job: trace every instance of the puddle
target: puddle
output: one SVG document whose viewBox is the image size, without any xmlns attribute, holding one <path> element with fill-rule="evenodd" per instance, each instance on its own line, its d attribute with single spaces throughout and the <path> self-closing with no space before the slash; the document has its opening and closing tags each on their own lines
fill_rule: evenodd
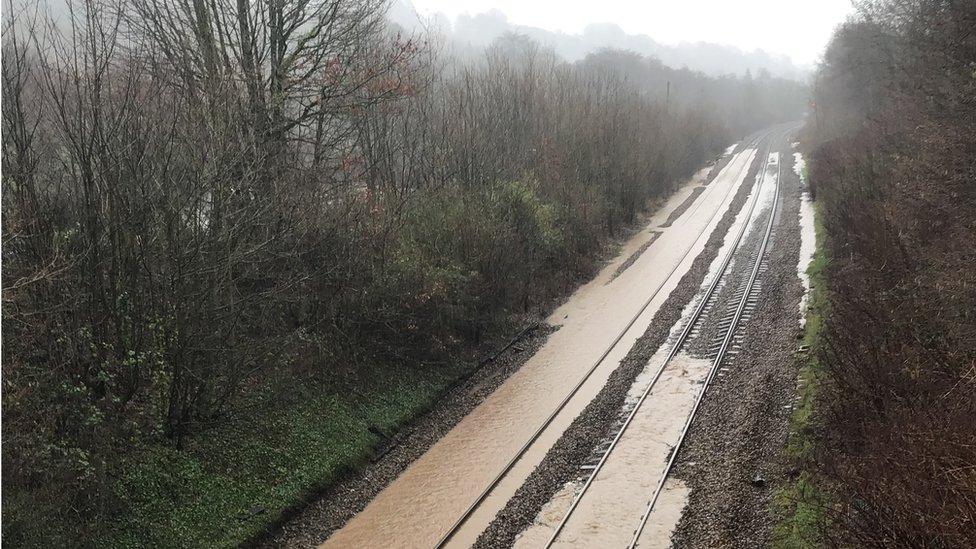
<svg viewBox="0 0 976 549">
<path fill-rule="evenodd" d="M 812 200 L 808 192 L 804 191 L 801 195 L 801 199 L 799 211 L 800 239 L 800 249 L 797 273 L 802 283 L 804 290 L 799 306 L 799 316 L 801 328 L 805 326 L 807 308 L 811 287 L 810 278 L 807 271 L 812 262 L 816 249 L 816 238 L 814 222 L 814 209 Z M 794 153 L 795 162 L 794 169 L 801 178 L 801 187 L 806 188 L 805 182 L 802 178 L 802 168 L 804 161 L 800 153 Z"/>
</svg>

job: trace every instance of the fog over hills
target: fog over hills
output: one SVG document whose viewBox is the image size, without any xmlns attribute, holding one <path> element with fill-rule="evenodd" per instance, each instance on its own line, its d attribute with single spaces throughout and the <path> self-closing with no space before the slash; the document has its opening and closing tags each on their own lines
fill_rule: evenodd
<svg viewBox="0 0 976 549">
<path fill-rule="evenodd" d="M 572 34 L 512 23 L 503 12 L 494 9 L 477 15 L 462 15 L 452 22 L 444 14 L 438 13 L 429 19 L 419 15 L 409 0 L 395 0 L 388 11 L 389 19 L 411 31 L 425 26 L 444 36 L 459 49 L 484 47 L 505 33 L 512 32 L 526 35 L 552 48 L 568 61 L 575 61 L 595 50 L 608 47 L 628 50 L 658 58 L 666 65 L 676 68 L 687 68 L 715 76 L 733 73 L 740 75 L 749 70 L 754 73 L 763 68 L 773 75 L 804 81 L 812 68 L 795 64 L 786 56 L 773 54 L 760 49 L 747 52 L 733 46 L 704 42 L 672 44 L 663 44 L 644 34 L 628 34 L 615 23 L 596 23 L 588 25 L 581 34 Z"/>
</svg>

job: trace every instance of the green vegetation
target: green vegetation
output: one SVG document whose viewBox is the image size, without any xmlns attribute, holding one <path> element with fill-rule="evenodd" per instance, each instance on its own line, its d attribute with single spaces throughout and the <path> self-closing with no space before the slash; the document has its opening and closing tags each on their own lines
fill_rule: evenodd
<svg viewBox="0 0 976 549">
<path fill-rule="evenodd" d="M 821 345 L 821 327 L 828 310 L 825 273 L 827 260 L 824 242 L 825 235 L 819 210 L 814 206 L 815 215 L 814 219 L 817 247 L 807 271 L 811 286 L 807 304 L 806 319 L 801 345 L 809 349 L 796 357 L 799 364 L 799 398 L 790 421 L 790 432 L 785 451 L 788 458 L 800 472 L 797 477 L 775 491 L 772 511 L 777 520 L 773 534 L 773 547 L 780 549 L 797 549 L 821 546 L 820 529 L 823 519 L 822 492 L 807 467 L 807 462 L 812 458 L 815 441 L 815 403 L 822 370 L 816 355 Z"/>
<path fill-rule="evenodd" d="M 232 547 L 263 531 L 278 519 L 282 511 L 301 504 L 344 472 L 366 461 L 381 438 L 368 429 L 389 433 L 431 406 L 437 396 L 463 372 L 457 367 L 419 369 L 383 369 L 368 373 L 371 383 L 354 388 L 314 386 L 292 388 L 287 401 L 274 406 L 259 406 L 256 413 L 223 422 L 191 439 L 183 450 L 154 444 L 136 449 L 124 459 L 122 476 L 115 485 L 117 503 L 124 511 L 122 521 L 113 521 L 111 516 L 96 517 L 96 528 L 87 533 L 93 547 Z M 27 528 L 59 526 L 57 521 L 38 521 L 34 513 L 46 511 L 24 500 L 5 509 L 4 540 L 14 545 L 25 545 L 41 537 L 68 546 L 76 545 L 70 529 L 64 528 L 59 532 L 30 532 Z M 46 510 L 53 519 L 59 510 Z"/>
</svg>

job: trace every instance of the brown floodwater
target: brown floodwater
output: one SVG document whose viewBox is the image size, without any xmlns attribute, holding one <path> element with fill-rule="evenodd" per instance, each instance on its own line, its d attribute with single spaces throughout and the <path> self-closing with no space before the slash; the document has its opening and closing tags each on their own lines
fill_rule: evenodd
<svg viewBox="0 0 976 549">
<path fill-rule="evenodd" d="M 691 490 L 681 479 L 668 478 L 657 501 L 638 540 L 637 547 L 641 549 L 657 548 L 664 549 L 671 547 L 671 537 L 681 517 L 688 500 Z"/>
<path fill-rule="evenodd" d="M 645 229 L 624 244 L 616 258 L 547 319 L 560 327 L 534 356 L 379 494 L 367 506 L 327 540 L 321 547 L 390 547 L 419 548 L 432 547 L 540 427 L 654 293 L 658 293 L 573 398 L 453 538 L 451 547 L 469 547 L 541 460 L 560 435 L 600 389 L 639 336 L 645 332 L 657 310 L 698 255 L 744 177 L 755 152 L 754 148 L 737 154 L 693 204 L 671 227 L 658 229 L 670 212 L 689 196 L 707 172 L 701 172 L 680 189 L 650 220 L 648 226 L 662 233 L 621 275 L 611 279 L 619 266 L 654 235 Z"/>
<path fill-rule="evenodd" d="M 680 352 L 667 367 L 592 483 L 557 539 L 553 547 L 627 547 L 639 520 L 665 469 L 671 448 L 679 436 L 711 364 L 709 360 L 697 359 Z M 664 491 L 649 520 L 649 531 L 641 536 L 649 540 L 669 540 L 671 531 L 679 518 L 687 494 L 671 484 L 672 489 Z M 561 515 L 554 521 L 537 518 L 533 526 L 526 530 L 515 545 L 527 548 L 543 546 L 570 505 L 562 498 L 554 498 L 542 514 Z M 634 384 L 632 394 L 642 393 L 652 375 L 661 366 L 668 351 L 663 348 L 649 363 L 647 368 Z M 562 513 L 557 513 L 557 507 L 562 507 Z"/>
</svg>

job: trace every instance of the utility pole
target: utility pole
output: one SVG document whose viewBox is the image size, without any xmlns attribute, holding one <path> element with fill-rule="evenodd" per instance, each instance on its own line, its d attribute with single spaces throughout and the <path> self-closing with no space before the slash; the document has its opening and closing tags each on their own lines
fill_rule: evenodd
<svg viewBox="0 0 976 549">
<path fill-rule="evenodd" d="M 668 80 L 666 86 L 666 113 L 670 112 L 669 111 L 670 93 L 670 89 L 671 85 L 670 80 Z"/>
</svg>

